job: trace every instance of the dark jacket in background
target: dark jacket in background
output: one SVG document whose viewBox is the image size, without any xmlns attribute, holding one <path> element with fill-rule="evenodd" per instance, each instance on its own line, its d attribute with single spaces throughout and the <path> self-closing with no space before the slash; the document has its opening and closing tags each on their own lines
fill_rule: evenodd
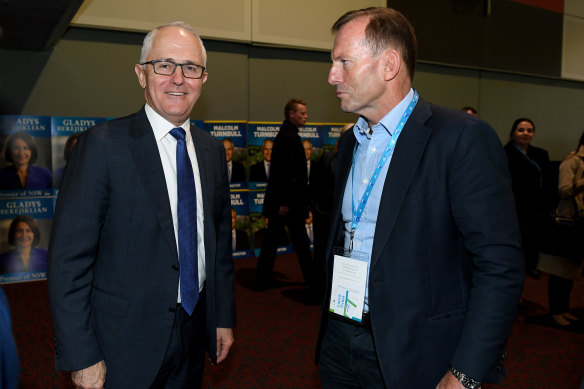
<svg viewBox="0 0 584 389">
<path fill-rule="evenodd" d="M 300 136 L 298 134 L 298 128 L 286 119 L 282 125 L 280 130 L 274 141 L 270 169 L 270 174 L 262 211 L 263 215 L 269 218 L 276 215 L 280 206 L 288 206 L 291 212 L 299 213 L 308 216 L 308 191 L 306 157 Z"/>
</svg>

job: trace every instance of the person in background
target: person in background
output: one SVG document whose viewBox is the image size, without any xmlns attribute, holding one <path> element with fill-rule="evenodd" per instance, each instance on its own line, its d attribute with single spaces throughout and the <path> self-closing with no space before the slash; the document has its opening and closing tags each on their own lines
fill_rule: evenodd
<svg viewBox="0 0 584 389">
<path fill-rule="evenodd" d="M 9 304 L 3 289 L 0 286 L 0 388 L 5 389 L 17 389 L 19 385 L 19 363 L 18 354 L 12 330 L 10 310 Z"/>
<path fill-rule="evenodd" d="M 582 276 L 584 267 L 584 246 L 581 241 L 584 236 L 584 132 L 580 138 L 577 149 L 573 151 L 560 163 L 559 170 L 558 185 L 559 201 L 555 212 L 556 234 L 549 234 L 553 240 L 551 250 L 547 249 L 542 250 L 539 269 L 549 273 L 548 284 L 548 293 L 550 313 L 554 324 L 560 328 L 576 328 L 581 320 L 570 311 L 570 297 L 574 281 Z"/>
<path fill-rule="evenodd" d="M 535 124 L 528 118 L 518 118 L 512 125 L 510 133 L 510 140 L 505 146 L 512 180 L 512 184 L 522 240 L 522 245 L 525 257 L 526 273 L 533 277 L 539 277 L 537 266 L 539 254 L 538 242 L 542 225 L 542 221 L 550 207 L 550 189 L 548 181 L 549 163 L 548 151 L 531 145 L 535 132 Z"/>
<path fill-rule="evenodd" d="M 335 88 L 342 110 L 360 115 L 352 131 L 343 134 L 339 139 L 330 235 L 327 246 L 327 284 L 316 354 L 323 388 L 479 388 L 483 382 L 497 382 L 501 373 L 506 341 L 512 330 L 523 282 L 523 261 L 510 177 L 503 147 L 496 134 L 488 124 L 473 116 L 425 102 L 412 87 L 416 58 L 416 38 L 412 26 L 402 14 L 391 8 L 374 7 L 347 12 L 334 23 L 335 38 L 328 80 Z"/>
<path fill-rule="evenodd" d="M 470 106 L 466 106 L 461 108 L 461 111 L 463 111 L 474 116 L 478 116 L 477 110 Z"/>
<path fill-rule="evenodd" d="M 206 349 L 212 364 L 223 362 L 234 342 L 235 312 L 229 185 L 224 147 L 215 137 L 191 125 L 189 118 L 207 80 L 205 48 L 198 34 L 187 23 L 175 22 L 153 29 L 145 37 L 139 62 L 134 68 L 146 102 L 140 111 L 125 117 L 101 123 L 83 133 L 73 151 L 58 196 L 49 247 L 48 291 L 55 336 L 56 370 L 71 371 L 72 381 L 77 388 L 201 388 Z"/>
<path fill-rule="evenodd" d="M 250 168 L 250 176 L 249 180 L 252 182 L 267 182 L 269 177 L 270 169 L 271 156 L 273 147 L 273 140 L 268 138 L 263 141 L 261 148 L 262 157 L 262 161 L 253 164 Z"/>
<path fill-rule="evenodd" d="M 38 224 L 34 218 L 26 215 L 19 215 L 12 220 L 8 230 L 8 242 L 14 249 L 4 253 L 0 254 L 0 274 L 18 273 L 27 272 L 43 272 L 47 270 L 47 249 L 36 247 L 41 238 L 40 230 Z"/>
<path fill-rule="evenodd" d="M 21 131 L 11 134 L 6 143 L 4 158 L 10 165 L 0 169 L 0 190 L 29 189 L 41 189 L 50 188 L 54 185 L 51 173 L 47 168 L 34 165 L 38 157 L 38 148 L 34 139 L 30 134 Z"/>
<path fill-rule="evenodd" d="M 285 226 L 287 226 L 294 250 L 297 256 L 305 282 L 312 289 L 313 273 L 312 260 L 308 238 L 305 228 L 305 220 L 308 216 L 308 183 L 306 154 L 299 133 L 299 127 L 303 127 L 307 119 L 307 107 L 305 101 L 292 99 L 284 107 L 285 118 L 279 131 L 274 140 L 270 166 L 270 173 L 262 210 L 262 215 L 268 219 L 267 227 L 256 269 L 256 289 L 261 290 L 270 287 L 273 267 L 277 250 L 278 237 L 282 235 Z"/>
</svg>

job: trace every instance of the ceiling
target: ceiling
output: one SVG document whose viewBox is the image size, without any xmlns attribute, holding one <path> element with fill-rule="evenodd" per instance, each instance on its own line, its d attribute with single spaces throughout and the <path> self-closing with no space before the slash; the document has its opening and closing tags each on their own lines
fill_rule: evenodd
<svg viewBox="0 0 584 389">
<path fill-rule="evenodd" d="M 56 43 L 62 36 L 76 12 L 82 4 L 84 0 L 0 0 L 0 48 L 5 49 L 39 51 L 48 49 Z"/>
</svg>

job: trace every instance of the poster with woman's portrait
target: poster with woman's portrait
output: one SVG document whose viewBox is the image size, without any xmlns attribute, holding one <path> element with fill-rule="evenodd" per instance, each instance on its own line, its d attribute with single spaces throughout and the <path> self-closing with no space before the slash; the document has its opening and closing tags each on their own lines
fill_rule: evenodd
<svg viewBox="0 0 584 389">
<path fill-rule="evenodd" d="M 94 126 L 106 120 L 102 118 L 84 117 L 52 117 L 51 121 L 52 147 L 52 162 L 53 184 L 54 188 L 59 188 L 62 180 L 65 167 L 74 148 L 81 134 L 89 128 Z"/>
<path fill-rule="evenodd" d="M 0 283 L 20 282 L 46 279 L 47 265 L 47 251 L 53 214 L 53 199 L 48 197 L 0 199 Z"/>
<path fill-rule="evenodd" d="M 52 194 L 53 183 L 52 166 L 51 133 L 51 117 L 43 116 L 9 115 L 1 115 L 0 120 L 0 150 L 2 158 L 0 158 L 0 191 L 4 196 L 17 196 L 30 195 L 35 196 Z"/>
</svg>

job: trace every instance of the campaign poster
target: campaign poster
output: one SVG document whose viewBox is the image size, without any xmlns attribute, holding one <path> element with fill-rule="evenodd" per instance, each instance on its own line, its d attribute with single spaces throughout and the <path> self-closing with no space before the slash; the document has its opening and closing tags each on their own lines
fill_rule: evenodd
<svg viewBox="0 0 584 389">
<path fill-rule="evenodd" d="M 52 151 L 53 187 L 59 188 L 62 180 L 65 166 L 81 134 L 89 128 L 107 120 L 103 118 L 85 117 L 51 117 Z"/>
<path fill-rule="evenodd" d="M 322 155 L 323 151 L 323 138 L 322 134 L 323 130 L 323 126 L 315 124 L 307 124 L 303 127 L 299 128 L 299 135 L 302 141 L 304 149 L 306 154 L 307 160 L 318 161 Z"/>
<path fill-rule="evenodd" d="M 29 197 L 31 198 L 0 199 L 0 283 L 8 283 L 30 281 L 46 279 L 47 265 L 47 251 L 53 214 L 53 197 Z"/>
<path fill-rule="evenodd" d="M 248 152 L 247 145 L 247 140 L 246 121 L 205 121 L 205 130 L 216 138 L 222 141 L 225 151 L 229 177 L 230 189 L 243 189 L 247 188 L 247 168 L 248 164 L 247 157 Z"/>
<path fill-rule="evenodd" d="M 252 236 L 252 244 L 254 255 L 258 258 L 266 233 L 266 229 L 268 221 L 261 213 L 265 196 L 265 191 L 248 191 L 249 201 L 249 217 L 250 229 Z M 278 238 L 278 245 L 277 254 L 280 254 L 292 252 L 292 249 L 288 232 L 286 227 Z"/>
<path fill-rule="evenodd" d="M 281 124 L 280 122 L 248 122 L 248 143 L 249 165 L 249 188 L 253 190 L 265 190 L 267 186 L 267 181 L 269 176 L 272 150 L 273 146 L 273 141 L 279 131 Z"/>
<path fill-rule="evenodd" d="M 232 248 L 233 258 L 242 258 L 252 256 L 252 249 L 250 235 L 250 224 L 248 200 L 249 200 L 247 191 L 238 190 L 230 192 L 231 200 L 232 232 Z"/>
<path fill-rule="evenodd" d="M 51 138 L 51 118 L 47 116 L 9 115 L 0 115 L 0 148 L 2 155 L 0 162 L 0 192 L 3 197 L 15 197 L 36 195 L 40 192 L 44 195 L 52 195 L 53 184 Z M 26 193 L 32 190 L 36 193 Z"/>
<path fill-rule="evenodd" d="M 326 124 L 321 124 L 323 136 L 323 147 L 324 151 L 336 151 L 336 145 L 344 127 L 347 125 L 343 123 L 324 123 Z"/>
</svg>

